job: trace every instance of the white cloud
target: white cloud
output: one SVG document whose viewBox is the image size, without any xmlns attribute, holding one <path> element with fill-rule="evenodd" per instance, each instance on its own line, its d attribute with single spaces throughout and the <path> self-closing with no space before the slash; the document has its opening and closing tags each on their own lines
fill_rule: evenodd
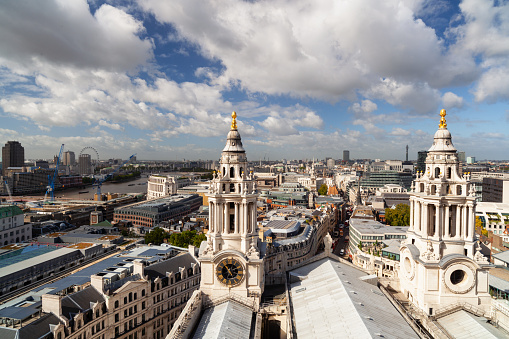
<svg viewBox="0 0 509 339">
<path fill-rule="evenodd" d="M 375 85 L 366 92 L 366 96 L 384 100 L 389 103 L 409 110 L 414 113 L 423 114 L 429 114 L 436 111 L 440 100 L 440 94 L 438 90 L 432 88 L 426 83 L 404 83 L 396 81 L 393 79 L 383 79 L 381 82 Z"/>
<path fill-rule="evenodd" d="M 369 100 L 364 100 L 359 104 L 360 103 L 355 103 L 350 106 L 350 110 L 351 110 L 356 113 L 372 113 L 372 112 L 377 110 L 377 104 Z"/>
<path fill-rule="evenodd" d="M 383 1 L 360 0 L 355 2 L 298 0 L 294 1 L 279 0 L 268 2 L 253 2 L 235 1 L 209 2 L 190 0 L 183 3 L 148 0 L 139 0 L 141 7 L 154 14 L 158 21 L 174 25 L 183 40 L 190 41 L 198 46 L 204 56 L 219 60 L 225 67 L 224 73 L 217 78 L 218 83 L 225 84 L 238 81 L 243 89 L 271 94 L 289 94 L 294 96 L 319 98 L 334 102 L 344 98 L 354 99 L 358 90 L 369 90 L 371 82 L 378 83 L 380 78 L 391 79 L 393 83 L 407 84 L 417 91 L 424 91 L 428 100 L 431 89 L 427 83 L 443 83 L 471 73 L 474 65 L 458 58 L 449 57 L 433 30 L 415 17 L 413 11 L 419 7 L 417 2 L 395 0 Z M 423 111 L 420 100 L 414 96 L 399 100 L 389 95 L 394 103 L 416 111 Z M 370 20 L 359 20 L 360 16 Z"/>
<path fill-rule="evenodd" d="M 396 127 L 390 133 L 390 135 L 397 136 L 407 136 L 411 135 L 411 131 L 403 129 L 404 128 Z"/>
<path fill-rule="evenodd" d="M 442 103 L 445 109 L 458 108 L 462 108 L 464 104 L 464 99 L 461 97 L 451 92 L 446 92 L 442 97 Z"/>
<path fill-rule="evenodd" d="M 470 54 L 475 56 L 481 60 L 482 73 L 478 82 L 473 90 L 475 100 L 479 102 L 483 101 L 494 102 L 501 100 L 508 100 L 509 94 L 509 2 L 502 1 L 464 0 L 459 4 L 465 24 L 450 29 L 449 33 L 457 38 L 457 42 L 453 48 L 457 53 Z"/>
<path fill-rule="evenodd" d="M 86 0 L 24 1 L 8 0 L 2 2 L 2 9 L 0 13 L 0 62 L 13 67 L 22 65 L 28 69 L 35 70 L 30 64 L 35 60 L 60 65 L 72 65 L 77 67 L 98 68 L 104 68 L 114 70 L 130 70 L 152 58 L 152 42 L 147 39 L 140 39 L 139 35 L 144 29 L 142 23 L 123 11 L 107 4 L 103 5 L 92 15 Z"/>
</svg>

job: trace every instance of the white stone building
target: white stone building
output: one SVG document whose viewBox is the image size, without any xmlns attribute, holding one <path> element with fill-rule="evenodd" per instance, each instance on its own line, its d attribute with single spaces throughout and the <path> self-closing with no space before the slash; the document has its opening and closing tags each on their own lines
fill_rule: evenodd
<svg viewBox="0 0 509 339">
<path fill-rule="evenodd" d="M 233 113 L 232 125 L 227 137 L 227 141 L 221 155 L 218 175 L 213 178 L 208 196 L 210 216 L 209 221 L 209 231 L 207 235 L 207 247 L 199 254 L 203 276 L 200 289 L 206 299 L 212 300 L 234 294 L 244 299 L 252 300 L 257 306 L 263 293 L 264 279 L 263 263 L 258 248 L 258 240 L 256 205 L 257 194 L 255 190 L 255 181 L 252 173 L 247 173 L 247 158 L 236 123 L 236 114 Z"/>
<path fill-rule="evenodd" d="M 5 245 L 27 241 L 32 240 L 32 224 L 24 224 L 24 215 L 22 211 L 19 207 L 12 205 L 8 205 L 4 206 L 0 206 L 0 244 Z"/>
<path fill-rule="evenodd" d="M 474 216 L 476 204 L 468 177 L 460 172 L 457 151 L 453 145 L 445 119 L 445 110 L 442 110 L 439 128 L 434 137 L 434 142 L 427 155 L 425 172 L 417 177 L 410 196 L 410 227 L 407 232 L 407 241 L 401 246 L 400 263 L 401 271 L 399 275 L 401 290 L 415 306 L 428 315 L 440 313 L 443 309 L 461 303 L 466 303 L 487 311 L 491 304 L 488 286 L 489 263 L 479 250 L 475 236 L 475 221 Z"/>
<path fill-rule="evenodd" d="M 175 194 L 177 193 L 178 186 L 176 181 L 173 176 L 159 175 L 150 175 L 147 186 L 147 200 L 149 200 Z"/>
</svg>

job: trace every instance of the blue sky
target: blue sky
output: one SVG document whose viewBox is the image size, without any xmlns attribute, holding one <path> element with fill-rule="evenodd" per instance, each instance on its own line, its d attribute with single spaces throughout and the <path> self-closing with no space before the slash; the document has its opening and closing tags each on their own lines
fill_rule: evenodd
<svg viewBox="0 0 509 339">
<path fill-rule="evenodd" d="M 349 149 L 352 158 L 404 159 L 405 145 L 410 147 L 410 159 L 415 159 L 417 151 L 429 148 L 438 125 L 440 108 L 447 109 L 447 120 L 456 148 L 478 159 L 508 159 L 509 87 L 509 2 L 478 0 L 453 1 L 385 0 L 285 0 L 255 1 L 155 0 L 121 1 L 37 0 L 27 1 L 7 0 L 0 3 L 0 145 L 9 140 L 19 140 L 25 148 L 26 158 L 50 158 L 59 151 L 60 144 L 77 153 L 86 146 L 97 148 L 100 158 L 127 157 L 136 152 L 138 159 L 180 160 L 185 159 L 218 159 L 230 124 L 232 110 L 237 111 L 240 131 L 249 159 L 305 159 L 330 157 L 341 159 L 343 149 Z"/>
</svg>

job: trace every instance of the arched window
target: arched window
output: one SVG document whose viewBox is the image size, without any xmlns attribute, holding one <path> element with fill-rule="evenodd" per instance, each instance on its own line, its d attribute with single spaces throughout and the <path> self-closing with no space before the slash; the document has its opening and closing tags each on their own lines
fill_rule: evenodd
<svg viewBox="0 0 509 339">
<path fill-rule="evenodd" d="M 457 185 L 457 195 L 462 195 L 462 187 L 461 185 Z"/>
<path fill-rule="evenodd" d="M 239 172 L 239 177 L 242 177 L 243 169 L 244 168 L 240 167 Z"/>
<path fill-rule="evenodd" d="M 230 178 L 234 178 L 235 176 L 235 171 L 234 167 L 231 167 L 230 170 Z"/>
<path fill-rule="evenodd" d="M 424 192 L 424 183 L 420 183 L 419 187 L 420 186 L 419 192 Z"/>
<path fill-rule="evenodd" d="M 452 171 L 451 167 L 448 167 L 447 170 L 447 179 L 451 179 L 451 175 Z"/>
<path fill-rule="evenodd" d="M 435 178 L 439 178 L 440 174 L 440 169 L 441 168 L 437 167 L 435 169 Z"/>
<path fill-rule="evenodd" d="M 431 190 L 430 194 L 432 195 L 436 194 L 436 185 L 431 185 Z"/>
<path fill-rule="evenodd" d="M 117 308 L 119 307 L 119 302 L 117 299 L 114 304 L 114 307 Z"/>
</svg>

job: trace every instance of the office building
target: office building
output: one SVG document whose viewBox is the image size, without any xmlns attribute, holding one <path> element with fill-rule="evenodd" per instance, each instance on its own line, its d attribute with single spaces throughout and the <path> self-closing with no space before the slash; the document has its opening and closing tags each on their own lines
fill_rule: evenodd
<svg viewBox="0 0 509 339">
<path fill-rule="evenodd" d="M 78 161 L 79 167 L 79 174 L 84 175 L 93 174 L 93 172 L 91 160 L 91 155 L 87 154 L 81 154 Z"/>
<path fill-rule="evenodd" d="M 200 268 L 194 254 L 171 246 L 143 246 L 96 263 L 64 278 L 50 283 L 37 290 L 28 293 L 7 307 L 0 305 L 0 338 L 53 338 L 57 339 L 70 338 L 75 339 L 102 338 L 165 338 L 185 306 L 187 301 L 200 284 Z M 73 255 L 81 250 L 63 248 L 47 254 L 65 251 Z"/>
<path fill-rule="evenodd" d="M 343 161 L 347 162 L 350 161 L 350 154 L 349 150 L 344 150 L 343 153 Z"/>
<path fill-rule="evenodd" d="M 465 163 L 466 159 L 466 157 L 465 152 L 458 152 L 458 161 L 461 163 Z"/>
<path fill-rule="evenodd" d="M 425 151 L 420 151 L 418 152 L 417 161 L 416 171 L 421 172 L 423 172 L 425 169 L 425 163 L 427 155 L 428 152 L 424 150 Z"/>
<path fill-rule="evenodd" d="M 131 221 L 133 226 L 153 227 L 159 225 L 161 222 L 171 220 L 178 220 L 194 211 L 198 210 L 203 202 L 203 198 L 197 194 L 190 194 L 188 195 L 175 195 L 138 203 L 116 208 L 114 214 L 114 222 L 127 221 Z"/>
<path fill-rule="evenodd" d="M 24 149 L 18 141 L 8 141 L 2 149 L 2 163 L 3 175 L 6 175 L 8 167 L 24 167 Z"/>
<path fill-rule="evenodd" d="M 482 202 L 509 203 L 509 179 L 496 178 L 492 177 L 482 177 Z"/>
<path fill-rule="evenodd" d="M 24 218 L 23 211 L 19 207 L 12 205 L 2 205 L 0 208 L 0 244 L 7 245 L 9 244 L 22 242 L 32 240 L 32 224 L 24 224 Z"/>
<path fill-rule="evenodd" d="M 467 161 L 466 159 L 467 164 L 472 164 L 476 163 L 476 158 L 474 157 L 469 156 L 468 158 L 467 156 Z"/>
<path fill-rule="evenodd" d="M 61 161 L 61 163 L 66 166 L 71 166 L 75 164 L 75 153 L 71 151 L 66 151 L 65 153 L 64 151 Z"/>
</svg>

